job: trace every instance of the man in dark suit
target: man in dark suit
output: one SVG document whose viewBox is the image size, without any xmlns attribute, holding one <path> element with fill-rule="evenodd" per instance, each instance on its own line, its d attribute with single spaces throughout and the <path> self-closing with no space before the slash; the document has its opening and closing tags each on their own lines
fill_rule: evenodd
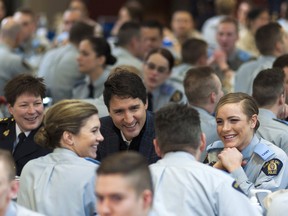
<svg viewBox="0 0 288 216">
<path fill-rule="evenodd" d="M 34 142 L 34 136 L 41 125 L 43 118 L 44 112 L 43 99 L 45 95 L 46 88 L 42 78 L 37 78 L 28 74 L 21 74 L 9 81 L 4 88 L 4 95 L 7 101 L 9 111 L 12 116 L 8 118 L 0 119 L 0 148 L 8 150 L 13 154 L 16 166 L 16 174 L 19 176 L 25 164 L 30 160 L 48 154 L 50 150 L 42 148 Z"/>
<path fill-rule="evenodd" d="M 114 72 L 110 75 L 105 83 L 105 87 L 103 95 L 105 104 L 107 107 L 110 116 L 104 117 L 100 119 L 101 123 L 101 132 L 105 140 L 99 144 L 97 154 L 97 159 L 100 160 L 113 153 L 121 151 L 133 150 L 138 152 L 146 158 L 149 164 L 156 162 L 159 158 L 155 152 L 153 144 L 153 139 L 155 138 L 154 123 L 154 118 L 152 113 L 147 110 L 147 98 L 146 89 L 141 78 L 137 75 L 130 71 L 128 67 L 117 67 Z"/>
</svg>

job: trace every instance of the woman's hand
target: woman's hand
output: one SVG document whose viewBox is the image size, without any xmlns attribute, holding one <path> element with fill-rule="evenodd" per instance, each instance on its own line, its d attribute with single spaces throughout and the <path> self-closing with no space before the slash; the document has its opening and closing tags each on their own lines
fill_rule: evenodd
<svg viewBox="0 0 288 216">
<path fill-rule="evenodd" d="M 218 156 L 219 160 L 220 160 L 223 167 L 230 173 L 237 169 L 241 166 L 243 158 L 243 156 L 239 150 L 237 148 L 233 147 L 234 148 L 225 148 Z"/>
</svg>

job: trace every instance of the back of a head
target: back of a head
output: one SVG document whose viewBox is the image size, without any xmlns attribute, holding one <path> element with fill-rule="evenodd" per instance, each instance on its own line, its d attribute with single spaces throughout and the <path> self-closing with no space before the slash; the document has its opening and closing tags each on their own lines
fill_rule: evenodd
<svg viewBox="0 0 288 216">
<path fill-rule="evenodd" d="M 120 28 L 117 37 L 117 43 L 115 43 L 119 46 L 125 46 L 129 44 L 131 42 L 132 38 L 140 38 L 140 24 L 132 21 L 128 21 L 130 22 L 125 22 Z"/>
<path fill-rule="evenodd" d="M 13 18 L 12 17 L 8 17 L 4 19 L 3 19 L 1 23 L 1 27 L 0 36 L 3 40 L 4 39 L 16 40 L 16 39 L 18 35 L 21 31 L 21 25 L 15 22 Z"/>
<path fill-rule="evenodd" d="M 270 69 L 266 69 L 261 71 L 260 72 L 255 78 L 253 82 L 253 93 L 252 95 L 256 101 L 259 107 L 269 107 L 274 105 L 281 94 L 284 94 L 284 78 L 285 76 L 283 70 L 279 68 L 274 68 Z"/>
<path fill-rule="evenodd" d="M 237 2 L 236 0 L 216 0 L 215 3 L 216 12 L 220 15 L 233 15 L 235 10 L 236 10 Z"/>
<path fill-rule="evenodd" d="M 93 36 L 94 32 L 94 27 L 82 21 L 78 22 L 76 22 L 71 28 L 70 32 L 69 33 L 69 41 L 74 44 L 78 45 L 83 39 L 88 37 Z"/>
<path fill-rule="evenodd" d="M 218 93 L 218 91 L 213 74 L 216 75 L 214 70 L 210 67 L 206 66 L 204 67 L 197 67 L 189 69 L 184 79 L 183 83 L 186 96 L 190 104 L 193 105 L 197 106 L 202 105 L 207 103 L 209 94 L 212 92 Z"/>
<path fill-rule="evenodd" d="M 141 28 L 148 28 L 157 29 L 162 37 L 163 35 L 163 25 L 159 22 L 156 20 L 152 20 L 152 19 L 150 20 L 146 20 L 141 23 Z"/>
<path fill-rule="evenodd" d="M 93 115 L 98 114 L 98 110 L 93 104 L 79 100 L 69 99 L 71 100 L 63 100 L 55 104 L 49 108 L 45 115 L 43 122 L 43 126 L 39 129 L 34 138 L 35 142 L 40 145 L 47 148 L 53 149 L 60 146 L 60 141 L 64 131 L 66 131 L 76 135 L 78 134 L 81 128 L 86 122 L 87 119 Z"/>
<path fill-rule="evenodd" d="M 109 111 L 109 105 L 110 101 L 113 96 L 117 96 L 121 98 L 132 98 L 134 99 L 139 98 L 145 105 L 146 103 L 146 97 L 147 99 L 146 89 L 142 80 L 138 75 L 130 71 L 129 68 L 124 66 L 125 67 L 118 67 L 114 69 L 113 73 L 110 74 L 104 85 L 104 90 L 103 95 L 105 104 Z"/>
<path fill-rule="evenodd" d="M 43 99 L 45 97 L 46 91 L 46 86 L 44 82 L 44 79 L 42 78 L 37 77 L 30 74 L 20 74 L 12 79 L 5 85 L 4 90 L 4 95 L 8 103 L 12 106 L 13 106 L 17 98 L 21 95 L 25 93 L 31 94 L 37 97 L 39 96 Z"/>
<path fill-rule="evenodd" d="M 284 67 L 288 67 L 288 54 L 283 54 L 285 55 L 282 55 L 276 58 L 275 61 L 274 61 L 272 66 L 273 68 L 276 67 L 283 69 Z"/>
<path fill-rule="evenodd" d="M 261 27 L 256 31 L 255 38 L 256 46 L 261 54 L 264 55 L 273 55 L 274 49 L 275 51 L 275 46 L 278 41 L 282 41 L 283 37 L 283 34 L 281 26 L 277 23 L 275 22 L 271 22 L 273 23 L 269 23 Z"/>
<path fill-rule="evenodd" d="M 199 113 L 193 108 L 187 105 L 179 104 L 169 104 L 162 108 L 155 113 L 155 126 L 156 138 L 158 142 L 161 153 L 164 154 L 173 151 L 182 151 L 189 150 L 196 151 L 200 144 L 201 131 Z"/>
<path fill-rule="evenodd" d="M 189 38 L 191 39 L 187 39 L 182 45 L 181 54 L 182 58 L 182 62 L 190 64 L 195 65 L 199 59 L 200 58 L 207 54 L 207 50 L 208 46 L 206 42 L 204 40 L 193 38 Z"/>
<path fill-rule="evenodd" d="M 121 152 L 113 154 L 109 156 L 102 160 L 100 165 L 97 171 L 97 176 L 114 175 L 120 175 L 124 177 L 129 182 L 131 187 L 138 193 L 136 194 L 140 194 L 147 189 L 153 192 L 153 188 L 151 175 L 148 166 L 147 160 L 143 156 L 136 152 L 132 151 L 127 151 L 125 152 Z"/>
<path fill-rule="evenodd" d="M 1 150 L 0 148 L 0 163 L 2 163 L 4 165 L 5 173 L 6 174 L 9 181 L 12 181 L 15 177 L 16 173 L 15 164 L 14 160 L 10 152 L 6 150 Z"/>
<path fill-rule="evenodd" d="M 135 0 L 129 0 L 122 6 L 126 8 L 128 12 L 130 17 L 132 18 L 130 19 L 136 22 L 140 22 L 138 23 L 142 22 L 143 18 L 143 8 L 140 2 Z"/>
</svg>

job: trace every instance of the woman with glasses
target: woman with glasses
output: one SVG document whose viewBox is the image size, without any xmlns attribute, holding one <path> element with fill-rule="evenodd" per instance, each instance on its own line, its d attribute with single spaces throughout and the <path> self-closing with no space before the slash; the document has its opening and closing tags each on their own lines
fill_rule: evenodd
<svg viewBox="0 0 288 216">
<path fill-rule="evenodd" d="M 144 78 L 144 83 L 146 87 L 148 95 L 148 110 L 155 111 L 170 102 L 181 102 L 183 99 L 183 93 L 173 87 L 168 81 L 171 74 L 171 71 L 174 65 L 174 58 L 170 51 L 164 48 L 155 48 L 150 51 L 144 58 L 143 72 Z"/>
</svg>

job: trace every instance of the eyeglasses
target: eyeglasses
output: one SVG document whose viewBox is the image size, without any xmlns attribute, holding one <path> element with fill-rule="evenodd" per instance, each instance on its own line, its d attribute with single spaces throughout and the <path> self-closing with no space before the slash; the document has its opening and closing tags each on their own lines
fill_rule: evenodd
<svg viewBox="0 0 288 216">
<path fill-rule="evenodd" d="M 153 63 L 149 62 L 144 63 L 147 65 L 148 69 L 152 70 L 156 70 L 158 73 L 163 74 L 161 73 L 166 73 L 168 70 L 168 68 L 162 66 L 158 66 Z"/>
</svg>

